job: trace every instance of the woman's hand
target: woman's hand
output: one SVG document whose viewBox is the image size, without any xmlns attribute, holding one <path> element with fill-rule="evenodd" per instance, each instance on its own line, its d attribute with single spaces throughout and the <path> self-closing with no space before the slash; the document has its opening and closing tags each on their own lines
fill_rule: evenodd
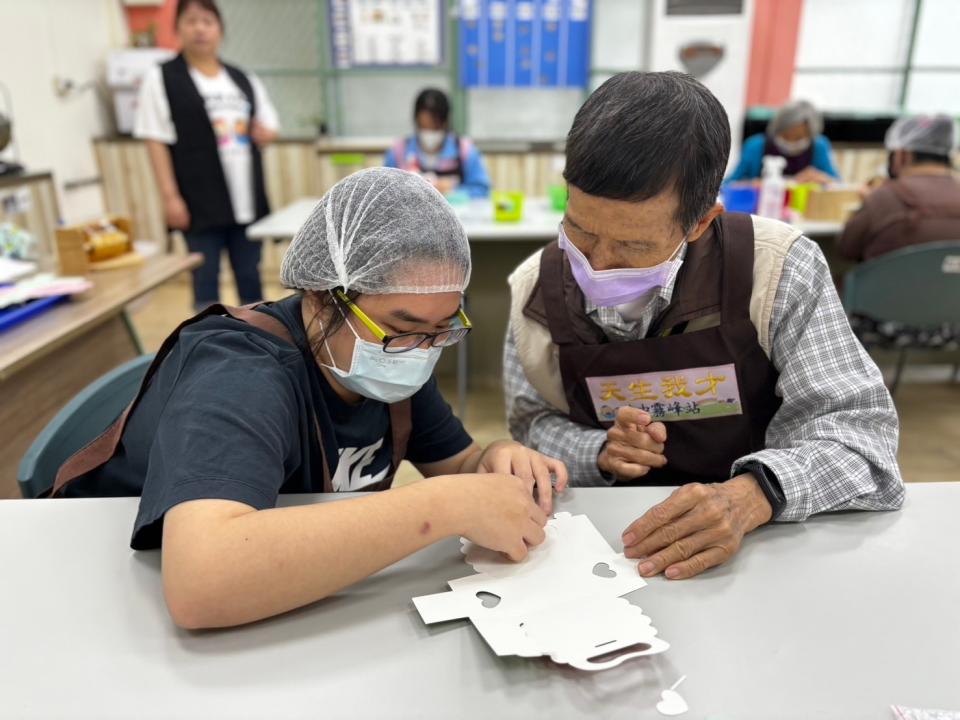
<svg viewBox="0 0 960 720">
<path fill-rule="evenodd" d="M 185 202 L 181 196 L 178 194 L 165 198 L 164 206 L 165 220 L 169 228 L 180 230 L 187 230 L 190 225 L 190 214 Z"/>
<path fill-rule="evenodd" d="M 563 492 L 568 483 L 568 473 L 565 465 L 560 461 L 530 449 L 516 442 L 503 440 L 495 442 L 488 446 L 480 457 L 477 469 L 478 473 L 497 473 L 517 476 L 528 483 L 528 492 L 532 493 L 535 486 L 541 510 L 548 515 L 552 513 L 553 493 L 552 475 L 556 476 L 556 492 Z"/>
<path fill-rule="evenodd" d="M 489 549 L 503 553 L 515 562 L 523 560 L 527 555 L 529 547 L 541 544 L 545 538 L 544 527 L 548 517 L 533 500 L 528 481 L 513 475 L 488 472 L 472 476 L 450 476 L 440 479 L 449 483 L 457 497 L 448 507 L 457 508 L 460 519 L 457 523 L 461 534 L 473 542 Z"/>
<path fill-rule="evenodd" d="M 257 146 L 262 147 L 274 141 L 277 136 L 277 132 L 269 128 L 259 121 L 254 118 L 251 123 L 250 134 L 252 139 Z"/>
<path fill-rule="evenodd" d="M 458 186 L 458 182 L 450 178 L 442 177 L 431 181 L 431 183 L 442 195 L 447 195 L 455 190 Z"/>
<path fill-rule="evenodd" d="M 814 183 L 825 186 L 835 182 L 834 178 L 828 174 L 812 166 L 807 166 L 798 172 L 794 178 L 797 183 Z"/>
</svg>

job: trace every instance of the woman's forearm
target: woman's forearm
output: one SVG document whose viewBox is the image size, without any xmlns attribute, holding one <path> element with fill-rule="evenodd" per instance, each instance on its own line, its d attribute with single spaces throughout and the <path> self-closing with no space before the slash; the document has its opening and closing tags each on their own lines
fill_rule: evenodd
<svg viewBox="0 0 960 720">
<path fill-rule="evenodd" d="M 163 198 L 179 197 L 180 193 L 174 172 L 169 148 L 163 143 L 153 140 L 145 140 L 157 183 Z"/>
<path fill-rule="evenodd" d="M 196 500 L 175 507 L 166 513 L 162 555 L 164 590 L 172 617 L 179 626 L 194 629 L 239 625 L 268 617 L 320 600 L 445 537 L 463 533 L 463 503 L 457 501 L 457 487 L 463 485 L 462 479 L 443 477 L 352 500 L 257 511 L 244 504 L 221 500 Z"/>
</svg>

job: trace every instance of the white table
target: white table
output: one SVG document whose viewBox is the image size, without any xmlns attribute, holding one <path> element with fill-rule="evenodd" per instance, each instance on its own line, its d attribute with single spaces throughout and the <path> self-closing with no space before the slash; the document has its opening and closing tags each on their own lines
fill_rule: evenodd
<svg viewBox="0 0 960 720">
<path fill-rule="evenodd" d="M 532 198 L 525 201 L 523 219 L 517 222 L 497 222 L 493 220 L 493 212 L 490 200 L 473 200 L 468 204 L 454 207 L 464 226 L 470 241 L 550 240 L 555 239 L 563 213 L 552 209 L 547 198 Z M 278 240 L 292 238 L 310 215 L 320 198 L 310 197 L 300 199 L 250 225 L 247 231 L 248 238 L 252 240 Z M 845 225 L 838 221 L 801 220 L 796 226 L 808 236 L 829 236 L 839 234 Z"/>
<path fill-rule="evenodd" d="M 158 552 L 134 553 L 128 547 L 137 499 L 54 501 L 0 500 L 0 717 L 9 718 L 381 718 L 622 718 L 626 720 L 661 717 L 654 709 L 660 690 L 687 674 L 681 689 L 692 710 L 683 719 L 779 720 L 784 718 L 891 719 L 890 703 L 960 710 L 960 575 L 956 558 L 960 542 L 960 482 L 909 486 L 905 508 L 896 514 L 851 513 L 762 528 L 750 536 L 734 562 L 689 581 L 654 580 L 628 597 L 643 608 L 671 647 L 665 654 L 631 661 L 615 669 L 590 675 L 540 660 L 495 657 L 466 620 L 425 628 L 410 602 L 412 597 L 444 590 L 446 580 L 468 574 L 455 539 L 439 543 L 332 598 L 305 609 L 247 627 L 205 634 L 175 630 L 163 605 Z M 557 509 L 587 513 L 612 545 L 630 520 L 669 492 L 668 488 L 572 489 Z M 328 496 L 287 497 L 285 503 L 331 500 Z"/>
<path fill-rule="evenodd" d="M 826 237 L 839 235 L 843 231 L 844 223 L 840 221 L 822 220 L 810 220 L 804 219 L 794 225 L 799 229 L 808 237 Z"/>
<path fill-rule="evenodd" d="M 464 205 L 453 206 L 463 224 L 470 241 L 549 240 L 556 238 L 563 213 L 552 209 L 547 198 L 532 198 L 525 201 L 522 220 L 515 222 L 494 222 L 493 209 L 490 199 L 474 200 Z M 307 219 L 320 198 L 309 197 L 300 199 L 250 225 L 247 230 L 247 237 L 252 240 L 278 240 L 292 238 Z"/>
</svg>

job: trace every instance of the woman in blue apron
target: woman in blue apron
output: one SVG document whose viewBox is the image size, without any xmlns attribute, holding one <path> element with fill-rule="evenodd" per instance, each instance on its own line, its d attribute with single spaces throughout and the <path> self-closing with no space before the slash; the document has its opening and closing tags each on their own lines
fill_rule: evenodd
<svg viewBox="0 0 960 720">
<path fill-rule="evenodd" d="M 386 153 L 384 165 L 419 173 L 445 195 L 459 189 L 473 198 L 486 198 L 490 191 L 490 181 L 480 152 L 469 139 L 458 136 L 449 129 L 450 103 L 445 93 L 437 89 L 425 89 L 417 97 L 414 108 L 415 134 L 398 140 Z"/>
<path fill-rule="evenodd" d="M 763 156 L 785 157 L 784 175 L 802 183 L 817 183 L 823 185 L 839 181 L 840 177 L 835 165 L 831 143 L 823 133 L 823 117 L 810 102 L 798 100 L 785 104 L 771 119 L 764 134 L 756 134 L 744 140 L 740 160 L 732 173 L 726 178 L 725 183 L 761 179 Z"/>
<path fill-rule="evenodd" d="M 114 426 L 63 464 L 51 493 L 55 497 L 141 495 L 131 543 L 134 550 L 160 548 L 167 605 L 176 623 L 189 628 L 236 625 L 257 620 L 319 600 L 440 539 L 460 535 L 519 560 L 544 538 L 543 527 L 552 508 L 552 479 L 561 490 L 567 481 L 564 465 L 508 440 L 480 449 L 442 399 L 432 372 L 442 349 L 461 340 L 472 327 L 460 304 L 471 273 L 469 247 L 463 228 L 442 196 L 419 177 L 393 169 L 377 168 L 354 174 L 338 184 L 322 199 L 292 242 L 282 264 L 282 283 L 301 292 L 276 303 L 244 308 L 212 306 L 179 327 L 162 346 L 135 401 Z M 353 501 L 276 508 L 281 493 L 370 491 Z M 404 458 L 429 480 L 392 489 L 392 476 Z"/>
</svg>

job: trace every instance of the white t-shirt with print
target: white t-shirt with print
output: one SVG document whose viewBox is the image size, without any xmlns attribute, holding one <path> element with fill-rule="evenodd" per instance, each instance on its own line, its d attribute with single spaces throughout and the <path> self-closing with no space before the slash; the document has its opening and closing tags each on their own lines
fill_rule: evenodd
<svg viewBox="0 0 960 720">
<path fill-rule="evenodd" d="M 255 205 L 252 166 L 251 140 L 247 120 L 250 110 L 249 101 L 224 68 L 215 76 L 207 76 L 191 67 L 189 73 L 203 100 L 217 141 L 220 160 L 223 168 L 236 222 L 240 224 L 251 223 L 255 217 Z M 177 138 L 163 81 L 161 68 L 157 65 L 145 74 L 140 88 L 133 133 L 136 138 L 153 140 L 167 144 L 174 144 Z M 273 131 L 279 128 L 278 116 L 261 82 L 255 75 L 248 73 L 257 106 L 256 120 Z"/>
</svg>

